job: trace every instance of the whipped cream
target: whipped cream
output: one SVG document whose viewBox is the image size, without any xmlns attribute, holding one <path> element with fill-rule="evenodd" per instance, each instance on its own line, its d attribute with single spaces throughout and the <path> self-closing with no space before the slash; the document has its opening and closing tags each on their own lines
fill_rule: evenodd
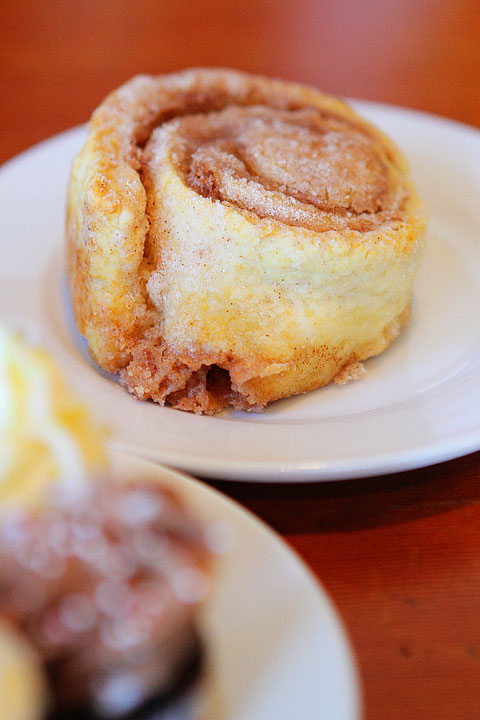
<svg viewBox="0 0 480 720">
<path fill-rule="evenodd" d="M 42 349 L 28 345 L 21 336 L 10 333 L 0 326 L 0 504 L 4 507 L 12 504 L 31 505 L 40 501 L 50 483 L 60 478 L 64 487 L 76 491 L 85 486 L 86 478 L 100 469 L 104 462 L 104 453 L 101 440 L 104 435 L 87 411 L 68 391 L 58 370 L 49 355 Z"/>
</svg>

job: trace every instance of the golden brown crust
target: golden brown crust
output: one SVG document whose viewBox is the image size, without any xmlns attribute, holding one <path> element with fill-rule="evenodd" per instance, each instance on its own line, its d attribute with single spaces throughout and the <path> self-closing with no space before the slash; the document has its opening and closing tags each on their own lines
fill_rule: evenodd
<svg viewBox="0 0 480 720">
<path fill-rule="evenodd" d="M 73 305 L 79 330 L 87 337 L 94 358 L 104 369 L 121 373 L 121 380 L 133 394 L 197 412 L 214 413 L 226 405 L 255 410 L 278 398 L 307 391 L 333 380 L 346 366 L 382 351 L 392 339 L 390 329 L 409 305 L 424 225 L 423 210 L 406 176 L 405 161 L 393 144 L 342 102 L 307 87 L 225 70 L 197 69 L 159 77 L 139 76 L 109 96 L 93 115 L 86 144 L 74 163 L 70 182 L 67 222 L 68 265 Z"/>
</svg>

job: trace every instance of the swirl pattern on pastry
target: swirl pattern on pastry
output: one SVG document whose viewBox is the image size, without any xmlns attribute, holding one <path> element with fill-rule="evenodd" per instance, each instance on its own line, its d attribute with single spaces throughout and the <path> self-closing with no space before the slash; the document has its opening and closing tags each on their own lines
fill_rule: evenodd
<svg viewBox="0 0 480 720">
<path fill-rule="evenodd" d="M 408 321 L 412 286 L 419 260 L 425 222 L 423 208 L 407 176 L 405 160 L 393 143 L 343 102 L 303 86 L 225 70 L 198 69 L 159 77 L 139 76 L 110 95 L 92 116 L 86 144 L 73 164 L 69 189 L 67 223 L 68 265 L 74 311 L 80 332 L 86 336 L 94 358 L 103 369 L 120 373 L 122 382 L 138 397 L 197 412 L 213 413 L 228 405 L 244 409 L 259 409 L 278 398 L 308 391 L 334 380 L 351 378 L 359 362 L 384 350 Z"/>
</svg>

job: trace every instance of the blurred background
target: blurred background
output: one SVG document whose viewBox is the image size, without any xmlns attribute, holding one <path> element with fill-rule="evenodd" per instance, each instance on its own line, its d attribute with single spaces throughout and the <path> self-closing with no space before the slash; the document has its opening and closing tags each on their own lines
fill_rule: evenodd
<svg viewBox="0 0 480 720">
<path fill-rule="evenodd" d="M 480 126 L 480 1 L 474 0 L 231 0 L 42 0 L 2 0 L 0 11 L 0 92 L 2 99 L 0 146 L 0 163 L 46 136 L 85 121 L 105 94 L 138 72 L 161 73 L 195 65 L 220 65 L 308 83 L 334 94 L 406 105 Z"/>
</svg>

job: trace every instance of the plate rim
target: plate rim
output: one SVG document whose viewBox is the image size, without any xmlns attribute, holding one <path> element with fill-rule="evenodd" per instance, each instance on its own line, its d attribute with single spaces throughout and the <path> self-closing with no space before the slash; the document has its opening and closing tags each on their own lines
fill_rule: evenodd
<svg viewBox="0 0 480 720">
<path fill-rule="evenodd" d="M 199 478 L 272 484 L 292 482 L 293 483 L 338 482 L 345 480 L 391 475 L 438 464 L 466 456 L 480 450 L 480 430 L 469 434 L 467 442 L 464 435 L 459 437 L 463 442 L 438 447 L 434 445 L 422 454 L 412 455 L 412 451 L 408 449 L 401 451 L 376 455 L 374 464 L 370 458 L 345 461 L 343 465 L 335 460 L 331 461 L 299 462 L 283 463 L 278 466 L 268 461 L 232 461 L 227 464 L 225 460 L 214 458 L 203 458 L 199 456 L 182 456 L 180 461 L 176 454 L 165 451 L 150 451 L 136 448 L 113 438 L 105 442 L 107 448 L 131 455 L 193 475 Z"/>
</svg>

